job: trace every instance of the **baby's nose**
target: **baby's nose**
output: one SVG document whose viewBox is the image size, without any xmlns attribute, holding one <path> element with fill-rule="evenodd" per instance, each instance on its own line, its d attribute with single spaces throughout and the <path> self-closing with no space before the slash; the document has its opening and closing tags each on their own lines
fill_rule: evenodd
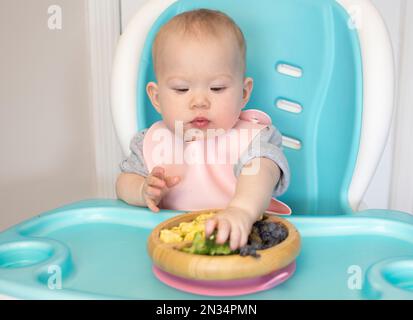
<svg viewBox="0 0 413 320">
<path fill-rule="evenodd" d="M 191 109 L 198 108 L 204 108 L 209 109 L 210 107 L 210 103 L 207 97 L 203 95 L 199 95 L 194 97 L 193 98 L 190 105 Z"/>
</svg>

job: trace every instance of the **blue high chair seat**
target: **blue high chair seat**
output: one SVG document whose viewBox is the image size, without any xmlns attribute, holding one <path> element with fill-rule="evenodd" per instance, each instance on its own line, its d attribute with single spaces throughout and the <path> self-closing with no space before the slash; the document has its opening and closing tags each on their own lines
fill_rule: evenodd
<svg viewBox="0 0 413 320">
<path fill-rule="evenodd" d="M 293 214 L 289 219 L 298 229 L 302 237 L 302 249 L 294 276 L 280 286 L 267 291 L 241 297 L 248 299 L 372 299 L 413 298 L 413 218 L 405 213 L 386 210 L 369 210 L 357 212 L 364 193 L 373 175 L 384 148 L 391 120 L 394 82 L 392 52 L 387 32 L 380 16 L 369 0 L 260 0 L 253 3 L 246 0 L 152 0 L 142 8 L 128 26 L 120 40 L 113 68 L 112 105 L 114 123 L 124 153 L 129 154 L 129 141 L 137 130 L 148 127 L 160 118 L 151 106 L 145 92 L 146 82 L 155 80 L 151 57 L 151 44 L 159 27 L 178 13 L 201 7 L 220 10 L 231 16 L 244 32 L 247 44 L 247 74 L 254 78 L 254 91 L 248 107 L 265 111 L 283 135 L 284 150 L 290 164 L 292 178 L 289 190 L 280 198 L 292 208 Z M 159 282 L 152 273 L 150 260 L 146 251 L 146 238 L 157 224 L 179 213 L 165 210 L 155 216 L 146 208 L 131 207 L 118 200 L 90 200 L 59 208 L 16 226 L 0 234 L 0 294 L 18 298 L 126 298 L 149 299 L 205 299 L 205 297 L 181 292 Z"/>
<path fill-rule="evenodd" d="M 151 49 L 154 36 L 161 25 L 178 13 L 200 7 L 222 10 L 231 16 L 244 32 L 247 45 L 247 75 L 254 79 L 254 89 L 248 107 L 262 110 L 272 117 L 274 125 L 286 136 L 295 140 L 300 144 L 292 148 L 284 147 L 291 168 L 292 178 L 290 186 L 286 194 L 280 199 L 289 204 L 294 213 L 343 213 L 351 211 L 348 201 L 342 195 L 349 187 L 356 159 L 360 133 L 362 106 L 362 68 L 359 43 L 356 32 L 349 32 L 348 23 L 348 15 L 340 5 L 331 1 L 288 0 L 284 1 L 260 0 L 254 4 L 254 10 L 246 10 L 252 3 L 247 0 L 238 1 L 236 6 L 233 1 L 197 1 L 190 0 L 176 2 L 162 14 L 149 34 L 143 50 L 138 81 L 138 128 L 143 129 L 160 119 L 147 97 L 144 84 L 155 79 L 152 66 Z M 291 111 L 283 109 L 290 107 Z"/>
</svg>

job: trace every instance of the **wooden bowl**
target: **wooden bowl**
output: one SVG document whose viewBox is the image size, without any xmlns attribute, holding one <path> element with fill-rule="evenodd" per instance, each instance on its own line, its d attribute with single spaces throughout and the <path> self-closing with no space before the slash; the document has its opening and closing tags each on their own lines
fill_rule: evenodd
<svg viewBox="0 0 413 320">
<path fill-rule="evenodd" d="M 179 250 L 185 246 L 190 246 L 189 242 L 171 243 L 165 243 L 160 240 L 160 231 L 164 229 L 169 229 L 178 225 L 182 222 L 189 222 L 195 219 L 198 215 L 213 212 L 213 210 L 207 210 L 182 214 L 165 221 L 157 226 L 150 235 L 148 241 L 148 252 L 154 264 L 161 269 L 171 274 L 189 279 L 200 280 L 233 280 L 238 279 L 253 278 L 265 275 L 285 267 L 292 263 L 298 255 L 300 250 L 300 235 L 294 226 L 286 220 L 275 216 L 267 216 L 270 221 L 282 223 L 288 230 L 288 236 L 283 242 L 270 248 L 263 250 L 258 250 L 259 258 L 248 256 L 243 257 L 238 254 L 223 256 L 214 256 L 191 254 Z"/>
</svg>

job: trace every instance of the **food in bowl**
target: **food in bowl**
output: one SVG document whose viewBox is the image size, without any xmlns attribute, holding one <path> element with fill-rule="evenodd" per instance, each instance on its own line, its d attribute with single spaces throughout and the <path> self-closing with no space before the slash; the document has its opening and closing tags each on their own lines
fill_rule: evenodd
<svg viewBox="0 0 413 320">
<path fill-rule="evenodd" d="M 257 251 L 261 257 L 255 258 L 251 256 L 244 257 L 239 254 L 219 255 L 212 256 L 203 254 L 192 254 L 182 251 L 183 248 L 191 247 L 193 241 L 183 241 L 176 243 L 164 243 L 160 238 L 161 231 L 167 229 L 171 230 L 183 222 L 192 222 L 199 216 L 206 213 L 217 213 L 219 210 L 204 210 L 195 212 L 188 212 L 181 214 L 175 216 L 162 222 L 154 228 L 149 236 L 147 244 L 148 253 L 155 266 L 161 270 L 172 275 L 187 279 L 212 281 L 219 280 L 237 280 L 264 276 L 284 268 L 292 264 L 299 254 L 301 245 L 301 238 L 299 233 L 295 226 L 286 219 L 271 215 L 264 215 L 264 221 L 269 222 L 281 223 L 287 230 L 287 238 L 280 243 L 264 250 Z M 254 244 L 250 242 L 249 245 Z"/>
<path fill-rule="evenodd" d="M 161 230 L 160 235 L 160 240 L 165 243 L 177 243 L 185 241 L 193 241 L 196 233 L 200 233 L 201 237 L 205 238 L 205 222 L 215 214 L 211 211 L 210 213 L 202 214 L 197 217 L 191 222 L 181 222 L 178 226 L 168 229 Z"/>
<path fill-rule="evenodd" d="M 239 251 L 241 256 L 246 256 L 250 255 L 255 257 L 259 257 L 256 251 L 261 250 L 267 249 L 276 245 L 280 243 L 286 239 L 288 235 L 288 230 L 285 225 L 279 222 L 275 222 L 266 219 L 255 222 L 248 239 L 247 245 L 241 247 Z"/>
<path fill-rule="evenodd" d="M 213 212 L 205 214 L 199 215 L 196 219 L 191 222 L 182 222 L 177 226 L 170 229 L 161 230 L 159 239 L 165 243 L 177 243 L 186 241 L 191 242 L 191 246 L 183 247 L 181 250 L 187 253 L 205 255 L 225 255 L 238 254 L 242 256 L 249 256 L 260 257 L 256 250 L 262 250 L 267 249 L 280 243 L 286 239 L 288 235 L 288 230 L 281 222 L 275 222 L 265 219 L 255 222 L 253 226 L 246 245 L 237 250 L 231 250 L 228 242 L 221 244 L 215 243 L 216 233 L 205 239 L 205 224 L 206 220 L 213 216 Z"/>
</svg>

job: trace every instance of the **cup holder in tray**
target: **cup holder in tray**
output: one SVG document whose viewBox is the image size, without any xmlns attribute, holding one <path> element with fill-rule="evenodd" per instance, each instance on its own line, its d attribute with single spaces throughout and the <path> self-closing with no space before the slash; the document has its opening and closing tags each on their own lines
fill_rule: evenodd
<svg viewBox="0 0 413 320">
<path fill-rule="evenodd" d="M 53 247 L 49 244 L 44 242 L 36 241 L 20 241 L 16 242 L 5 243 L 0 245 L 0 269 L 11 269 L 28 267 L 39 264 L 47 260 L 52 257 L 54 251 Z"/>
<path fill-rule="evenodd" d="M 388 259 L 385 260 L 373 265 L 367 272 L 366 279 L 365 294 L 371 298 L 392 299 L 413 299 L 413 256 L 408 257 L 403 257 Z"/>
</svg>

